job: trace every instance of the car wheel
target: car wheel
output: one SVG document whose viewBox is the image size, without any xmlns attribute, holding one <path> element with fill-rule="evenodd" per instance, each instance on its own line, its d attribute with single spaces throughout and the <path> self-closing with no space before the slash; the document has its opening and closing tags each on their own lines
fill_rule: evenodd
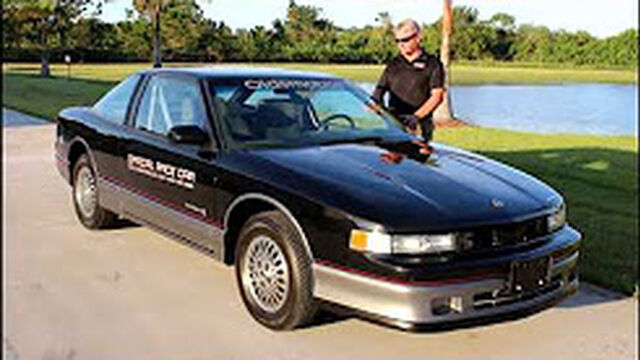
<svg viewBox="0 0 640 360">
<path fill-rule="evenodd" d="M 100 206 L 96 175 L 87 155 L 80 155 L 74 166 L 73 173 L 73 180 L 72 197 L 77 217 L 84 226 L 90 229 L 97 229 L 106 227 L 112 225 L 116 220 L 116 215 L 112 212 Z"/>
<path fill-rule="evenodd" d="M 312 260 L 308 254 L 299 233 L 287 218 L 279 211 L 268 211 L 252 216 L 242 228 L 236 249 L 235 263 L 236 279 L 244 304 L 255 320 L 269 328 L 276 330 L 287 330 L 302 326 L 313 318 L 317 305 L 313 298 L 313 285 Z"/>
</svg>

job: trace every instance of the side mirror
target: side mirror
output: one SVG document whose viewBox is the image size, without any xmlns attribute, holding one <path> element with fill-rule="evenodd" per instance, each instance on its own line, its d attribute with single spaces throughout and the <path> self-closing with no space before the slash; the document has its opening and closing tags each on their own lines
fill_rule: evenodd
<svg viewBox="0 0 640 360">
<path fill-rule="evenodd" d="M 207 142 L 209 139 L 208 135 L 199 127 L 194 125 L 179 125 L 172 128 L 171 129 L 168 134 L 169 139 L 176 143 L 186 144 L 201 145 Z"/>
</svg>

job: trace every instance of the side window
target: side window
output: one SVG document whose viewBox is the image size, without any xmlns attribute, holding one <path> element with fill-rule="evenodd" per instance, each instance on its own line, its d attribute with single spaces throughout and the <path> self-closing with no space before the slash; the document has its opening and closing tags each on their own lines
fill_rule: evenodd
<svg viewBox="0 0 640 360">
<path fill-rule="evenodd" d="M 159 134 L 166 135 L 171 128 L 178 125 L 195 125 L 205 129 L 206 117 L 206 112 L 198 84 L 195 80 L 166 76 L 154 76 L 148 83 L 138 109 L 135 119 L 135 127 Z"/>
<path fill-rule="evenodd" d="M 105 95 L 93 106 L 93 110 L 104 119 L 111 122 L 123 125 L 131 97 L 140 78 L 140 75 L 132 75 L 123 81 Z"/>
</svg>

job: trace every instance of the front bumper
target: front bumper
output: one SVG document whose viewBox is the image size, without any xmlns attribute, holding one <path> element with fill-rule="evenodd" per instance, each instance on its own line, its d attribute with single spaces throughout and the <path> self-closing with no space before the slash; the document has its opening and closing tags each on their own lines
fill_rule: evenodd
<svg viewBox="0 0 640 360">
<path fill-rule="evenodd" d="M 352 309 L 365 316 L 388 324 L 406 329 L 415 329 L 446 324 L 464 323 L 473 320 L 483 320 L 507 318 L 514 314 L 541 310 L 554 304 L 577 291 L 578 287 L 577 265 L 579 257 L 578 250 L 558 258 L 552 255 L 560 250 L 557 246 L 552 246 L 554 242 L 574 245 L 580 241 L 580 234 L 568 226 L 556 234 L 550 242 L 548 252 L 541 254 L 537 250 L 534 257 L 551 256 L 552 262 L 550 266 L 549 277 L 550 281 L 536 289 L 528 292 L 507 291 L 509 280 L 509 275 L 463 281 L 447 282 L 432 285 L 401 283 L 368 276 L 362 273 L 322 263 L 314 263 L 314 274 L 316 282 L 315 293 L 316 297 L 338 305 Z M 450 299 L 449 306 L 442 307 L 443 299 Z M 528 254 L 517 254 L 520 259 Z"/>
</svg>

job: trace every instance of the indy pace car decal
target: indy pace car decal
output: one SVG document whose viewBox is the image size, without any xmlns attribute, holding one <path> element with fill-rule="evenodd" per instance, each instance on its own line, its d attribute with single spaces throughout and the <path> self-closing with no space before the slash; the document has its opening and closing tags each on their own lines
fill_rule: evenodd
<svg viewBox="0 0 640 360">
<path fill-rule="evenodd" d="M 163 163 L 159 161 L 155 161 L 144 157 L 128 153 L 127 158 L 128 169 L 131 171 L 173 184 L 189 189 L 193 189 L 196 181 L 196 173 L 188 169 L 177 167 L 173 165 Z"/>
</svg>

